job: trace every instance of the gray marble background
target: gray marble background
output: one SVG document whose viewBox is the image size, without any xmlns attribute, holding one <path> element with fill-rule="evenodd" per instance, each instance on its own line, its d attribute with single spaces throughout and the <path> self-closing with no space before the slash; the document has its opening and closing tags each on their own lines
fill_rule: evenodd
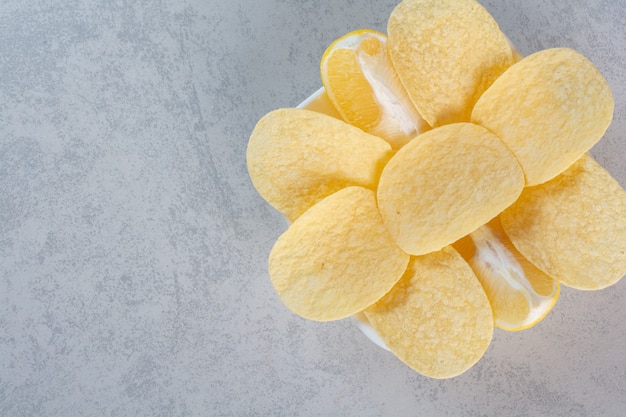
<svg viewBox="0 0 626 417">
<path fill-rule="evenodd" d="M 385 29 L 387 17 L 397 1 L 177 0 L 145 1 L 0 0 L 0 416 L 364 416 L 622 416 L 626 414 L 626 280 L 602 292 L 579 292 L 565 288 L 551 316 L 534 329 L 514 334 L 496 330 L 493 343 L 480 363 L 457 379 L 438 381 L 422 377 L 367 340 L 349 320 L 322 324 L 299 319 L 282 306 L 271 286 L 266 269 L 267 254 L 286 223 L 256 194 L 247 175 L 245 153 L 248 137 L 257 119 L 275 107 L 294 106 L 319 87 L 318 61 L 329 42 L 355 28 Z M 522 54 L 560 45 L 575 48 L 590 58 L 605 75 L 615 94 L 615 120 L 604 138 L 591 152 L 626 187 L 626 3 L 622 0 L 564 1 L 552 0 L 483 1 Z"/>
</svg>

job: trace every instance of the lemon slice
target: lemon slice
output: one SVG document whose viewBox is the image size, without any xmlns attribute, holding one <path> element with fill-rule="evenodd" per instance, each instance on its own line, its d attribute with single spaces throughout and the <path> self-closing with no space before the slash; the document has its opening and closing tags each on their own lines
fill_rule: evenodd
<svg viewBox="0 0 626 417">
<path fill-rule="evenodd" d="M 400 81 L 388 56 L 385 35 L 372 30 L 357 30 L 349 33 L 333 42 L 326 50 L 322 57 L 320 67 L 322 83 L 331 101 L 344 120 L 348 123 L 388 141 L 394 149 L 398 149 L 418 134 L 430 128 L 414 107 Z"/>
<path fill-rule="evenodd" d="M 492 306 L 496 327 L 509 331 L 517 331 L 529 328 L 541 321 L 546 316 L 556 303 L 560 292 L 560 284 L 531 263 L 517 251 L 502 229 L 499 216 L 487 224 L 482 226 L 467 236 L 456 242 L 454 246 L 469 264 L 480 281 Z"/>
</svg>

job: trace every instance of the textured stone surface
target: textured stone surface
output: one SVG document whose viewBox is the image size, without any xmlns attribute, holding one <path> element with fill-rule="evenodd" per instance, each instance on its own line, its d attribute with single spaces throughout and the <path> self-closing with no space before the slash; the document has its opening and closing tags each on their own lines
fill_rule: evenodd
<svg viewBox="0 0 626 417">
<path fill-rule="evenodd" d="M 318 60 L 330 41 L 355 28 L 384 30 L 395 1 L 199 1 L 3 1 L 0 13 L 0 416 L 331 415 L 518 416 L 620 416 L 626 408 L 626 280 L 600 292 L 565 290 L 550 316 L 533 330 L 512 334 L 496 330 L 492 344 L 481 362 L 457 379 L 440 381 L 423 378 L 368 340 L 350 321 L 318 323 L 297 318 L 280 303 L 267 276 L 267 256 L 272 245 L 286 222 L 257 195 L 247 175 L 244 150 L 255 122 L 273 108 L 295 105 L 319 87 Z M 547 47 L 568 46 L 584 54 L 602 70 L 615 94 L 615 122 L 590 153 L 626 187 L 626 57 L 625 2 L 604 0 L 567 2 L 549 1 L 502 2 L 490 0 L 483 3 L 524 55 Z"/>
</svg>

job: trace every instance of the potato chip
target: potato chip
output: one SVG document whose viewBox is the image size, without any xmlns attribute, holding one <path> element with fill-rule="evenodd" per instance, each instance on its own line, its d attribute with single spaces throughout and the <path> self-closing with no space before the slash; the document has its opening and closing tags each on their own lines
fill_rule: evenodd
<svg viewBox="0 0 626 417">
<path fill-rule="evenodd" d="M 365 315 L 390 350 L 403 362 L 425 376 L 442 379 L 457 376 L 471 367 L 484 355 L 492 339 L 494 322 L 490 305 L 481 285 L 469 266 L 453 248 L 448 246 L 440 251 L 417 257 L 412 257 L 407 270 L 396 286 L 379 301 L 365 311 Z"/>
<path fill-rule="evenodd" d="M 417 109 L 430 126 L 438 126 L 449 123 L 469 121 L 471 109 L 480 96 L 498 76 L 502 74 L 514 61 L 512 49 L 506 37 L 488 11 L 474 0 L 404 0 L 393 10 L 388 21 L 388 46 L 391 59 L 402 82 Z"/>
<path fill-rule="evenodd" d="M 292 221 L 321 199 L 347 186 L 354 185 L 375 189 L 381 170 L 392 154 L 391 146 L 385 141 L 327 115 L 303 109 L 280 109 L 268 113 L 259 121 L 251 135 L 247 150 L 247 163 L 250 176 L 254 185 L 263 198 Z"/>
<path fill-rule="evenodd" d="M 324 199 L 312 207 L 296 220 L 277 241 L 270 254 L 269 263 L 270 279 L 283 303 L 296 314 L 312 320 L 325 321 L 341 319 L 363 310 L 386 294 L 401 277 L 406 268 L 409 258 L 394 242 L 383 224 L 378 211 L 374 192 L 361 187 L 348 187 Z"/>
<path fill-rule="evenodd" d="M 482 127 L 467 123 L 460 123 L 442 126 L 422 134 L 406 145 L 389 161 L 381 176 L 378 188 L 379 207 L 385 224 L 400 247 L 409 254 L 419 255 L 438 250 L 466 235 L 490 220 L 515 201 L 524 187 L 523 173 L 515 157 L 497 137 Z"/>
<path fill-rule="evenodd" d="M 471 120 L 487 128 L 500 137 L 515 154 L 523 168 L 528 186 L 537 185 L 549 180 L 562 172 L 585 153 L 601 138 L 611 122 L 614 107 L 612 94 L 606 81 L 594 65 L 584 56 L 573 50 L 565 48 L 555 48 L 538 52 L 525 58 L 508 69 L 481 97 L 473 110 Z"/>
<path fill-rule="evenodd" d="M 501 220 L 503 228 L 517 249 L 536 266 L 565 285 L 583 290 L 600 289 L 614 284 L 626 274 L 626 192 L 609 173 L 589 156 L 585 155 L 562 174 L 542 185 L 526 188 L 516 203 L 502 213 Z"/>
</svg>

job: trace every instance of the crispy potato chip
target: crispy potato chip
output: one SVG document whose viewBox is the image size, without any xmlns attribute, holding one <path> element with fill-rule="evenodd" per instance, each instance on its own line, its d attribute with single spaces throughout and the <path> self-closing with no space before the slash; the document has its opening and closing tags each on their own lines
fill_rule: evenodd
<svg viewBox="0 0 626 417">
<path fill-rule="evenodd" d="M 390 56 L 400 78 L 415 106 L 431 127 L 450 123 L 469 121 L 471 109 L 480 96 L 514 61 L 512 49 L 506 37 L 488 11 L 474 0 L 404 0 L 393 10 L 388 21 L 388 44 Z"/>
<path fill-rule="evenodd" d="M 417 258 L 412 257 L 407 270 L 401 279 L 387 295 L 364 312 L 367 318 L 390 350 L 401 360 L 421 374 L 434 378 L 449 378 L 459 375 L 471 367 L 484 355 L 492 339 L 494 322 L 489 301 L 481 285 L 469 266 L 451 246 Z"/>
<path fill-rule="evenodd" d="M 394 242 L 383 224 L 378 211 L 374 192 L 361 187 L 348 187 L 322 200 L 299 217 L 277 241 L 270 254 L 269 263 L 270 279 L 283 303 L 296 314 L 312 320 L 325 321 L 341 319 L 363 310 L 386 294 L 401 277 L 406 268 L 409 258 Z"/>
<path fill-rule="evenodd" d="M 589 156 L 585 155 L 562 174 L 542 185 L 526 188 L 516 203 L 502 213 L 501 220 L 503 228 L 517 249 L 536 266 L 565 285 L 583 290 L 602 289 L 615 283 L 626 274 L 626 192 L 609 173 Z"/>
<path fill-rule="evenodd" d="M 523 173 L 515 157 L 497 137 L 482 127 L 467 123 L 461 123 L 442 126 L 422 134 L 406 145 L 392 158 L 384 169 L 378 187 L 378 201 L 383 221 L 400 247 L 409 254 L 420 255 L 440 249 L 466 235 L 486 223 L 515 201 L 524 187 Z"/>
<path fill-rule="evenodd" d="M 523 168 L 528 186 L 540 184 L 556 176 L 577 160 L 601 138 L 612 120 L 614 104 L 610 89 L 606 81 L 594 65 L 584 56 L 573 50 L 565 48 L 555 48 L 538 52 L 523 59 L 508 69 L 479 99 L 472 113 L 471 121 L 487 128 L 500 137 L 515 154 Z"/>
<path fill-rule="evenodd" d="M 256 189 L 270 204 L 292 221 L 321 199 L 347 186 L 354 185 L 375 189 L 381 170 L 392 154 L 391 146 L 384 140 L 369 134 L 332 117 L 312 111 L 301 109 L 280 109 L 268 113 L 259 121 L 251 135 L 247 150 L 247 161 L 250 177 Z"/>
</svg>

